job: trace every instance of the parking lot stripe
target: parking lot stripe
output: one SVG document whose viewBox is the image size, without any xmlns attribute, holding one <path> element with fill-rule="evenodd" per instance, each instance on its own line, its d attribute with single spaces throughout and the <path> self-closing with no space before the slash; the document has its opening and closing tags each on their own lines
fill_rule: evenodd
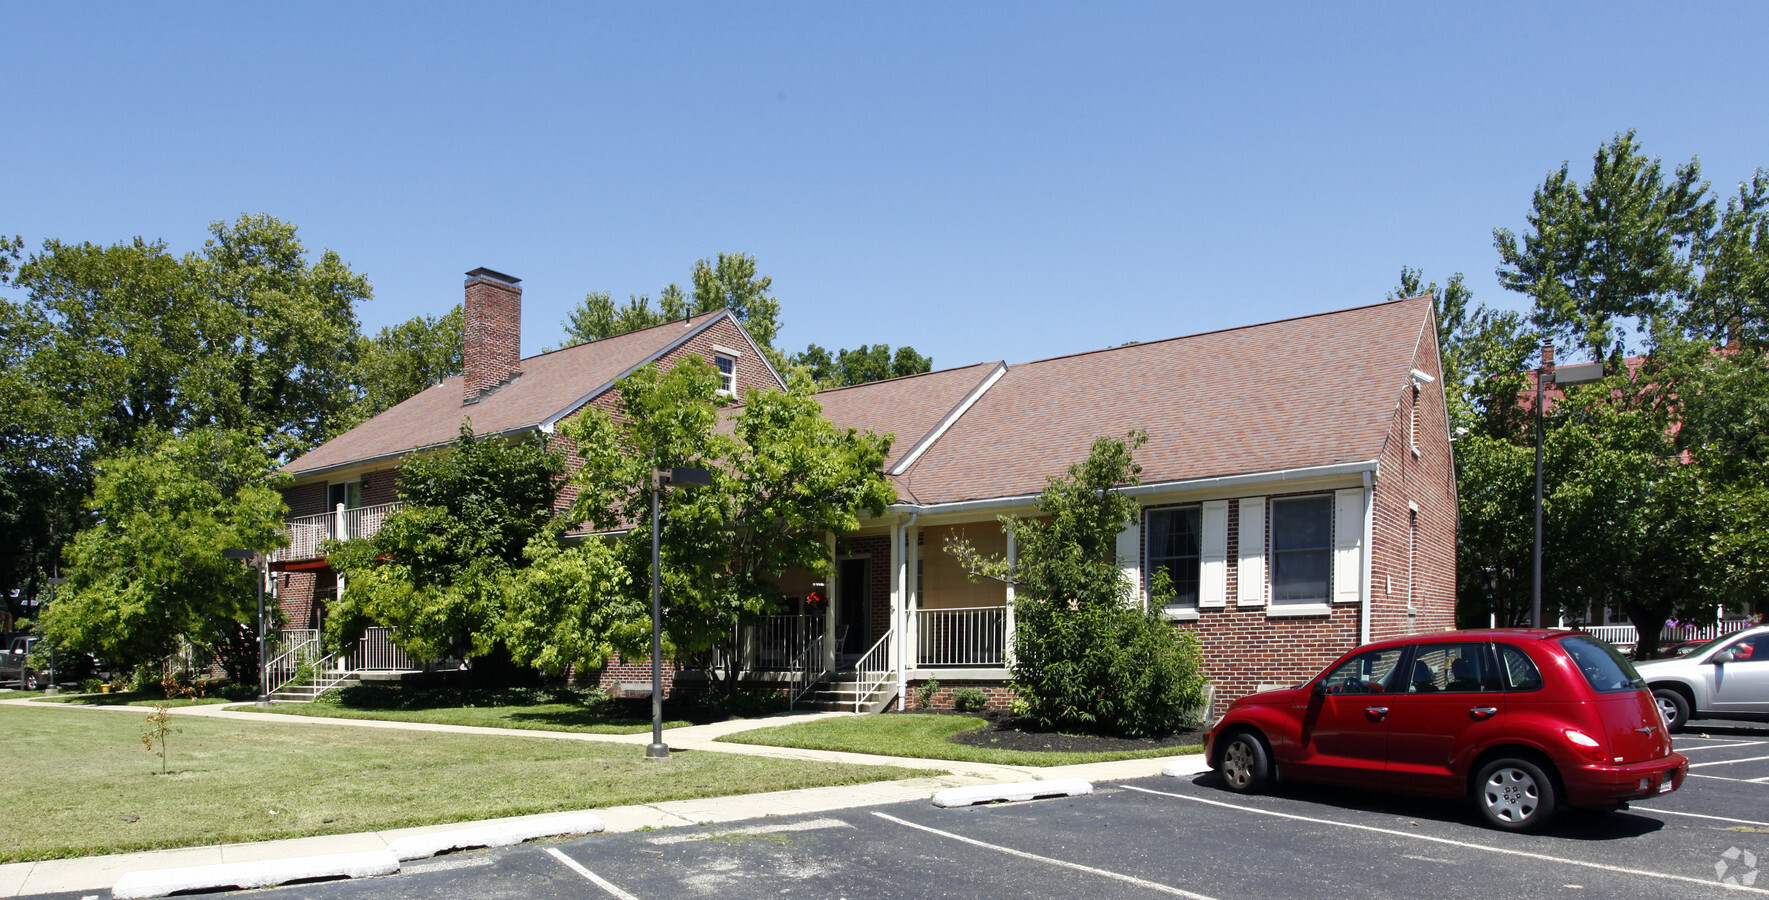
<svg viewBox="0 0 1769 900">
<path fill-rule="evenodd" d="M 619 900 L 638 900 L 638 898 L 602 878 L 556 848 L 548 847 L 545 851 L 550 854 L 583 877 Z"/>
<path fill-rule="evenodd" d="M 1132 884 L 1159 892 L 1199 900 L 1214 900 L 1208 896 L 1128 875 L 992 844 L 905 820 L 875 810 L 872 815 L 908 827 L 953 840 L 1013 856 L 1099 876 Z"/>
<path fill-rule="evenodd" d="M 1693 778 L 1716 780 L 1722 780 L 1741 783 L 1758 783 L 1758 780 L 1750 779 L 1732 778 L 1723 776 L 1709 775 L 1695 773 L 1691 773 L 1686 777 Z"/>
<path fill-rule="evenodd" d="M 1678 751 L 1683 753 L 1712 749 L 1722 749 L 1749 746 L 1761 745 L 1769 742 L 1761 741 L 1750 741 L 1746 742 L 1738 742 L 1694 747 L 1678 748 Z"/>
<path fill-rule="evenodd" d="M 1769 827 L 1769 822 L 1733 818 L 1652 808 L 1652 813 L 1714 820 L 1739 824 Z"/>
<path fill-rule="evenodd" d="M 1759 756 L 1757 757 L 1729 760 L 1722 760 L 1695 764 L 1691 764 L 1690 769 L 1695 768 L 1751 762 L 1756 762 L 1769 760 L 1769 756 Z"/>
<path fill-rule="evenodd" d="M 1376 833 L 1481 851 L 1576 866 L 1621 874 L 1688 883 L 1758 894 L 1769 895 L 1769 890 L 1752 887 L 1719 884 L 1710 879 L 1701 879 L 1667 873 L 1634 869 L 1513 849 L 1496 847 L 1434 836 L 1407 832 L 1354 823 L 1350 823 L 1242 806 L 1225 802 L 1154 790 L 1126 784 L 1119 786 L 1130 790 L 1262 815 Z"/>
</svg>

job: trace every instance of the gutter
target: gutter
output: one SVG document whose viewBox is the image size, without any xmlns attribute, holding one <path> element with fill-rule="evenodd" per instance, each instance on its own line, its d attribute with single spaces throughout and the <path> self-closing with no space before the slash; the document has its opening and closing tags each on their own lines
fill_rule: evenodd
<svg viewBox="0 0 1769 900">
<path fill-rule="evenodd" d="M 1347 475 L 1364 475 L 1367 487 L 1377 471 L 1378 461 L 1367 461 L 1275 470 L 1264 472 L 1150 483 L 1121 488 L 1119 493 L 1134 497 L 1180 490 L 1218 487 L 1222 488 Z M 886 508 L 889 512 L 938 514 L 989 510 L 1035 503 L 1041 494 L 1033 493 L 1002 497 L 929 504 L 895 504 Z"/>
<path fill-rule="evenodd" d="M 1361 612 L 1359 645 L 1367 644 L 1371 641 L 1373 537 L 1373 492 L 1377 471 L 1373 469 L 1363 472 L 1364 497 L 1366 506 L 1363 524 L 1360 597 Z"/>
</svg>

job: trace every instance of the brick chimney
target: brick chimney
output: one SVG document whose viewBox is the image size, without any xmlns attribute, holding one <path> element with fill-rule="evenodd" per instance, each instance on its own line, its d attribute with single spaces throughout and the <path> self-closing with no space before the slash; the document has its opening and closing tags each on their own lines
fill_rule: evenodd
<svg viewBox="0 0 1769 900">
<path fill-rule="evenodd" d="M 521 297 L 520 279 L 482 267 L 466 272 L 464 310 L 463 371 L 464 379 L 464 404 L 475 403 L 492 391 L 520 375 Z"/>
</svg>

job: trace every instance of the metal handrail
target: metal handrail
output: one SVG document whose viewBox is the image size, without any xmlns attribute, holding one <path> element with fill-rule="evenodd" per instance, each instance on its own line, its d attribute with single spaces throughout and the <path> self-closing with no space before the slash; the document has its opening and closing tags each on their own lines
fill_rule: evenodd
<svg viewBox="0 0 1769 900">
<path fill-rule="evenodd" d="M 275 694 L 296 680 L 296 676 L 303 664 L 314 659 L 311 654 L 315 654 L 321 649 L 318 640 L 309 640 L 300 643 L 270 661 L 265 667 L 266 695 Z M 281 677 L 281 682 L 272 680 Z"/>
<path fill-rule="evenodd" d="M 894 633 L 890 630 L 886 630 L 876 643 L 865 653 L 855 665 L 856 693 L 856 713 L 862 712 L 866 699 L 893 674 L 890 665 L 889 647 Z M 870 674 L 875 677 L 869 684 L 865 679 Z"/>
<path fill-rule="evenodd" d="M 821 664 L 823 649 L 822 643 L 811 643 L 806 646 L 794 660 L 790 669 L 792 677 L 789 683 L 789 709 L 796 708 L 796 702 L 820 683 L 827 671 Z"/>
<path fill-rule="evenodd" d="M 1002 606 L 917 610 L 914 614 L 917 621 L 914 665 L 919 666 L 946 666 L 997 667 L 1005 664 L 1007 608 Z"/>
</svg>

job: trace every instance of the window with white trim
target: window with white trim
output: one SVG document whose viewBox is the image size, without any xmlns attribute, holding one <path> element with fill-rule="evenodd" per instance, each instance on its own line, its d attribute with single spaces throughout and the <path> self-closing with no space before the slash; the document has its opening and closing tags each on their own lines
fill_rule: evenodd
<svg viewBox="0 0 1769 900">
<path fill-rule="evenodd" d="M 1271 565 L 1270 580 L 1272 604 L 1328 604 L 1331 599 L 1334 496 L 1329 494 L 1274 499 L 1271 504 Z"/>
<path fill-rule="evenodd" d="M 1166 604 L 1166 609 L 1197 609 L 1199 600 L 1201 532 L 1201 508 L 1193 507 L 1149 510 L 1147 514 L 1147 572 L 1152 591 L 1152 576 L 1161 570 L 1168 573 L 1174 592 Z"/>
<path fill-rule="evenodd" d="M 720 392 L 732 396 L 736 396 L 736 358 L 718 353 L 715 357 L 715 363 L 719 373 L 721 382 Z"/>
</svg>

